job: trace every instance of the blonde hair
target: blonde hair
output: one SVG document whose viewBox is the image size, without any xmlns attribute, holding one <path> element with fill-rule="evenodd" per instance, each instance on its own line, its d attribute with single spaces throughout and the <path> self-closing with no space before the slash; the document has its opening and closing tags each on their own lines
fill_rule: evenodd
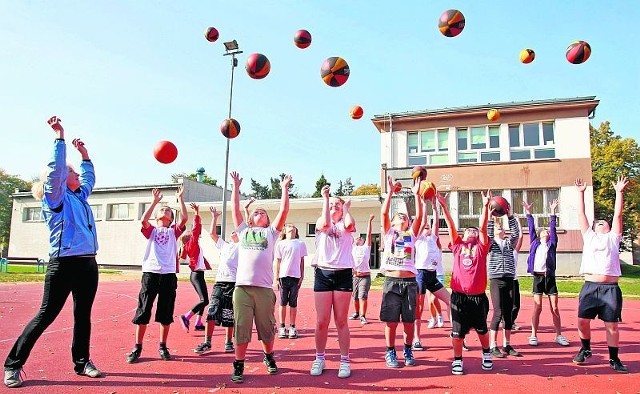
<svg viewBox="0 0 640 394">
<path fill-rule="evenodd" d="M 178 257 L 182 259 L 186 259 L 186 252 L 185 247 L 186 245 L 190 240 L 192 236 L 192 231 L 190 230 L 185 230 L 180 236 L 178 239 L 179 243 Z"/>
<path fill-rule="evenodd" d="M 45 167 L 41 172 L 40 176 L 40 180 L 33 182 L 31 189 L 31 193 L 33 197 L 37 200 L 43 200 L 44 196 L 44 185 L 47 180 L 48 176 L 52 171 L 50 167 Z M 71 169 L 72 171 L 74 168 L 72 165 L 67 163 L 67 170 Z"/>
<path fill-rule="evenodd" d="M 267 226 L 270 226 L 270 219 L 268 214 L 266 210 L 262 208 L 255 208 L 250 214 L 248 219 L 247 220 L 247 224 L 251 227 L 255 225 L 255 224 L 253 221 L 253 216 L 255 212 L 260 211 L 264 212 L 266 217 L 267 217 Z"/>
</svg>

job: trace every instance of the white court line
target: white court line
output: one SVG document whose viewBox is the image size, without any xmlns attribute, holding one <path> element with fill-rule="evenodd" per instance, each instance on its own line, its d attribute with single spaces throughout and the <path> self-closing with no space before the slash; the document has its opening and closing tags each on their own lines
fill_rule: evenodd
<svg viewBox="0 0 640 394">
<path fill-rule="evenodd" d="M 111 320 L 117 318 L 126 314 L 129 314 L 135 311 L 137 307 L 115 316 L 110 316 L 109 318 L 105 318 L 94 320 L 92 320 L 92 325 L 95 324 L 100 323 L 107 320 Z M 44 332 L 41 336 L 61 332 L 68 330 L 72 330 L 74 326 L 69 326 L 71 327 L 66 327 L 54 330 L 48 330 Z M 137 301 L 137 296 L 135 297 L 125 294 L 106 291 L 101 291 L 102 294 L 114 294 L 132 299 L 136 299 Z M 18 337 L 14 337 L 15 338 L 0 339 L 0 344 L 8 341 L 15 341 Z"/>
</svg>

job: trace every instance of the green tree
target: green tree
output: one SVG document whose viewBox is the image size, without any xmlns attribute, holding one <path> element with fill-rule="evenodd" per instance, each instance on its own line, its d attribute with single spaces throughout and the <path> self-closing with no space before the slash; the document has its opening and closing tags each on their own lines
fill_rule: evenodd
<svg viewBox="0 0 640 394">
<path fill-rule="evenodd" d="M 379 186 L 375 184 L 365 184 L 358 186 L 351 194 L 352 196 L 363 195 L 381 195 L 381 190 Z"/>
<path fill-rule="evenodd" d="M 271 177 L 269 182 L 270 186 L 261 184 L 255 180 L 251 178 L 251 189 L 253 192 L 252 196 L 253 196 L 257 199 L 279 199 L 282 193 L 280 183 L 284 178 L 287 174 L 282 173 L 276 178 Z M 297 194 L 293 191 L 294 185 L 292 181 L 288 187 L 289 198 L 297 198 Z"/>
<path fill-rule="evenodd" d="M 178 178 L 186 178 L 190 179 L 194 181 L 197 181 L 197 173 L 185 174 L 187 173 L 177 173 L 179 174 L 174 174 L 171 176 L 173 182 L 177 182 Z M 204 174 L 202 183 L 208 184 L 210 185 L 217 186 L 217 180 L 212 178 L 205 174 Z"/>
<path fill-rule="evenodd" d="M 16 176 L 10 175 L 0 168 L 0 250 L 5 256 L 8 245 L 10 233 L 12 206 L 13 202 L 12 195 L 17 190 L 23 191 L 30 190 L 31 186 L 31 182 L 26 181 Z"/>
<path fill-rule="evenodd" d="M 347 195 L 347 196 L 352 194 L 354 190 L 354 186 L 351 180 L 351 177 L 348 177 L 344 182 L 342 186 L 343 188 L 344 194 Z"/>
<path fill-rule="evenodd" d="M 345 196 L 345 194 L 343 186 L 343 182 L 341 180 L 338 182 L 338 186 L 334 193 L 335 196 Z"/>
<path fill-rule="evenodd" d="M 327 180 L 323 174 L 322 174 L 318 180 L 316 182 L 316 189 L 314 193 L 313 192 L 312 197 L 316 198 L 321 197 L 321 189 L 326 185 L 332 185 Z"/>
<path fill-rule="evenodd" d="M 614 134 L 610 127 L 610 122 L 604 121 L 597 129 L 591 126 L 590 127 L 592 169 L 594 196 L 594 209 L 596 217 L 612 217 L 615 199 L 615 192 L 611 183 L 616 181 L 618 176 L 626 176 L 630 181 L 625 192 L 624 198 L 625 202 L 623 214 L 623 250 L 627 249 L 638 235 L 640 218 L 640 148 L 635 140 L 631 138 L 623 138 Z"/>
</svg>

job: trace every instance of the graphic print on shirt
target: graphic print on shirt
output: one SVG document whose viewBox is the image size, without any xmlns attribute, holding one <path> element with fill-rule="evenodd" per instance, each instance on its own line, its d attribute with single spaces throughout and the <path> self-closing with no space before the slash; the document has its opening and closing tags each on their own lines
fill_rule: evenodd
<svg viewBox="0 0 640 394">
<path fill-rule="evenodd" d="M 164 246 L 168 244 L 169 239 L 169 235 L 168 230 L 170 230 L 169 228 L 161 227 L 157 227 L 156 230 L 155 234 L 154 241 L 160 245 Z"/>
<path fill-rule="evenodd" d="M 471 260 L 475 257 L 476 253 L 476 248 L 474 247 L 469 248 L 465 246 L 464 245 L 461 249 L 461 257 L 462 267 L 466 270 L 472 269 L 471 268 L 473 264 L 473 260 Z"/>
<path fill-rule="evenodd" d="M 259 250 L 263 250 L 267 249 L 268 245 L 268 240 L 265 235 L 264 231 L 255 231 L 250 227 L 245 233 L 241 244 L 244 249 Z"/>
<path fill-rule="evenodd" d="M 402 233 L 394 232 L 392 240 L 390 254 L 387 258 L 387 264 L 395 266 L 403 266 L 406 262 L 410 262 L 413 254 L 411 233 L 407 231 Z"/>
</svg>

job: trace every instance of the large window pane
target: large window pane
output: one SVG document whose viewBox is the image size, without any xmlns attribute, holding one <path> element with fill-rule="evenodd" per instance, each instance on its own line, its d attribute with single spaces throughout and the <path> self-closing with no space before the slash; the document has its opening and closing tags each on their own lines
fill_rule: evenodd
<svg viewBox="0 0 640 394">
<path fill-rule="evenodd" d="M 554 147 L 549 149 L 535 149 L 534 154 L 535 158 L 540 159 L 551 158 L 555 158 L 555 151 Z"/>
<path fill-rule="evenodd" d="M 545 203 L 542 190 L 527 190 L 527 202 L 533 205 L 531 209 L 533 214 L 540 214 L 545 212 Z"/>
<path fill-rule="evenodd" d="M 430 164 L 448 164 L 448 154 L 439 154 L 435 155 L 431 155 L 430 158 Z"/>
<path fill-rule="evenodd" d="M 459 197 L 458 210 L 460 215 L 468 215 L 470 214 L 469 203 L 469 192 L 459 192 Z"/>
<path fill-rule="evenodd" d="M 512 205 L 511 203 L 513 213 L 518 214 L 525 214 L 524 209 L 522 205 L 523 199 L 523 191 L 521 190 L 512 190 Z"/>
<path fill-rule="evenodd" d="M 409 156 L 408 159 L 408 165 L 412 166 L 419 165 L 425 165 L 427 164 L 426 160 L 426 156 Z"/>
<path fill-rule="evenodd" d="M 94 218 L 94 220 L 101 220 L 102 218 L 102 205 L 90 205 Z"/>
<path fill-rule="evenodd" d="M 496 161 L 500 161 L 500 152 L 481 152 L 481 161 L 484 162 Z"/>
<path fill-rule="evenodd" d="M 482 211 L 483 205 L 481 192 L 472 192 L 472 214 L 476 215 L 480 215 Z"/>
<path fill-rule="evenodd" d="M 418 143 L 418 133 L 416 132 L 410 132 L 408 135 L 408 152 L 411 153 L 417 153 L 419 144 Z"/>
<path fill-rule="evenodd" d="M 510 160 L 523 160 L 530 159 L 530 151 L 528 150 L 511 150 L 510 155 Z"/>
<path fill-rule="evenodd" d="M 518 147 L 520 146 L 520 142 L 519 125 L 509 125 L 509 131 L 510 147 Z"/>
<path fill-rule="evenodd" d="M 428 130 L 430 131 L 425 131 L 421 132 L 421 151 L 426 152 L 431 152 L 435 151 L 436 147 L 436 135 L 434 130 Z"/>
<path fill-rule="evenodd" d="M 539 136 L 539 123 L 529 123 L 527 124 L 523 124 L 523 132 L 524 146 L 536 146 L 540 145 Z"/>
<path fill-rule="evenodd" d="M 490 126 L 489 129 L 489 148 L 499 148 L 499 127 L 495 126 Z"/>
<path fill-rule="evenodd" d="M 471 149 L 482 149 L 486 148 L 486 127 L 472 127 L 471 130 Z"/>
<path fill-rule="evenodd" d="M 469 150 L 468 149 L 468 130 L 465 128 L 461 129 L 457 129 L 457 147 L 459 151 Z"/>
<path fill-rule="evenodd" d="M 473 152 L 474 153 L 459 153 L 458 156 L 458 163 L 459 163 L 477 162 L 477 153 Z"/>
<path fill-rule="evenodd" d="M 438 130 L 438 150 L 441 151 L 448 151 L 448 130 L 446 129 L 440 129 L 442 130 Z"/>
<path fill-rule="evenodd" d="M 543 145 L 549 145 L 554 144 L 554 124 L 552 123 L 543 123 Z"/>
</svg>

